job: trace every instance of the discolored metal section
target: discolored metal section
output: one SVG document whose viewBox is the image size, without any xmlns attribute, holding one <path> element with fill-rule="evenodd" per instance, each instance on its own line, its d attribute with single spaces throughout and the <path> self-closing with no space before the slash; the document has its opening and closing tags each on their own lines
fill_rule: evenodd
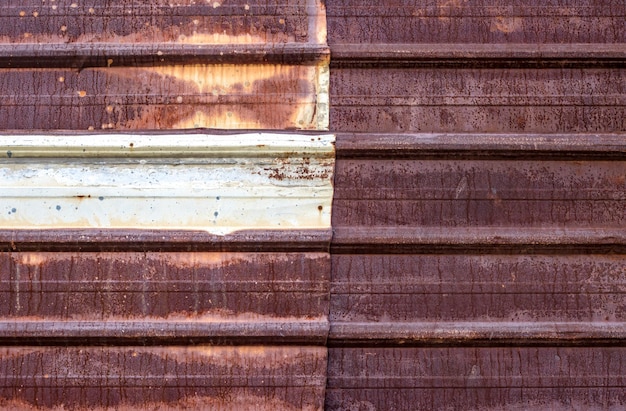
<svg viewBox="0 0 626 411">
<path fill-rule="evenodd" d="M 23 1 L 8 1 L 3 7 L 0 17 L 0 41 L 7 43 L 127 43 L 135 44 L 161 42 L 184 44 L 213 43 L 223 44 L 244 43 L 256 43 L 319 42 L 320 36 L 326 33 L 316 31 L 316 22 L 324 18 L 322 6 L 313 1 L 299 0 L 279 3 L 264 0 L 166 1 L 121 0 L 112 4 L 106 2 L 61 0 L 46 2 L 27 0 Z"/>
<path fill-rule="evenodd" d="M 0 407 L 15 410 L 60 410 L 65 409 L 116 410 L 171 410 L 194 409 L 236 410 L 322 410 L 327 356 L 325 348 L 309 347 L 269 347 L 263 346 L 229 347 L 200 346 L 190 347 L 129 347 L 17 347 L 0 349 Z"/>
<path fill-rule="evenodd" d="M 61 68 L 49 69 L 0 69 L 0 125 L 5 129 L 60 129 L 87 130 L 220 128 L 229 129 L 327 129 L 327 101 L 328 69 L 324 64 L 300 65 L 253 64 L 245 65 L 209 64 L 139 67 L 86 68 L 81 70 Z"/>
<path fill-rule="evenodd" d="M 330 348 L 329 354 L 328 387 L 326 393 L 326 407 L 330 410 L 356 409 L 360 410 L 459 409 L 478 411 L 544 409 L 559 410 L 584 409 L 620 409 L 626 402 L 624 371 L 626 352 L 622 347 L 537 347 L 407 348 Z"/>
<path fill-rule="evenodd" d="M 398 0 L 382 3 L 367 3 L 357 0 L 328 0 L 327 4 L 329 39 L 331 45 L 342 43 L 366 44 L 379 43 L 450 43 L 467 44 L 468 51 L 478 44 L 517 43 L 542 44 L 559 43 L 622 43 L 626 41 L 626 27 L 623 23 L 626 18 L 626 6 L 621 0 L 610 0 L 599 2 L 592 0 L 580 0 L 567 2 L 535 0 L 487 0 Z"/>
<path fill-rule="evenodd" d="M 0 135 L 0 145 L 6 156 L 0 162 L 1 190 L 3 195 L 0 201 L 0 227 L 7 229 L 66 229 L 89 228 L 98 229 L 203 230 L 213 234 L 225 234 L 239 230 L 325 229 L 330 227 L 330 207 L 332 198 L 333 152 L 333 136 L 259 133 L 241 134 L 193 134 L 165 135 L 96 134 L 67 136 L 61 135 Z"/>
</svg>

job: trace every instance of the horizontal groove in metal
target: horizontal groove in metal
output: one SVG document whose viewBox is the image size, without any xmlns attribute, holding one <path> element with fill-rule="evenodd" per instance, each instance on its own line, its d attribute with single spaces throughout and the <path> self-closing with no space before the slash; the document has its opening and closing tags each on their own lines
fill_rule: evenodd
<svg viewBox="0 0 626 411">
<path fill-rule="evenodd" d="M 574 409 L 619 409 L 626 401 L 624 386 L 626 350 L 622 347 L 483 347 L 425 348 L 330 348 L 329 355 L 328 386 L 326 392 L 326 409 L 332 410 L 359 409 L 410 409 L 520 410 L 535 409 L 548 409 L 562 411 Z"/>
<path fill-rule="evenodd" d="M 329 58 L 329 49 L 323 45 L 303 43 L 265 44 L 192 44 L 174 44 L 170 43 L 128 44 L 17 44 L 4 45 L 0 43 L 0 68 L 68 68 L 82 69 L 93 67 L 103 67 L 204 64 L 257 64 L 261 63 L 287 65 L 316 64 Z"/>
<path fill-rule="evenodd" d="M 498 160 L 502 159 L 521 160 L 539 159 L 556 160 L 616 160 L 623 161 L 626 157 L 626 140 L 623 134 L 511 134 L 485 133 L 443 134 L 424 134 L 406 133 L 401 134 L 365 133 L 341 133 L 337 135 L 336 148 L 336 157 L 342 159 L 358 158 L 379 159 L 393 159 L 419 158 L 447 160 L 470 159 Z"/>
<path fill-rule="evenodd" d="M 87 409 L 101 411 L 113 408 L 119 410 L 164 409 L 318 410 L 322 409 L 327 357 L 326 349 L 322 347 L 277 347 L 263 346 L 229 347 L 200 346 L 188 347 L 35 347 L 6 347 L 0 350 L 0 406 L 7 409 L 25 410 L 46 409 Z"/>
<path fill-rule="evenodd" d="M 232 321 L 206 320 L 201 317 L 197 320 L 187 319 L 183 321 L 169 320 L 152 320 L 148 316 L 135 321 L 118 321 L 110 319 L 103 321 L 64 321 L 17 319 L 10 321 L 0 321 L 0 345 L 99 345 L 103 344 L 122 345 L 148 344 L 169 345 L 208 343 L 223 345 L 277 344 L 324 345 L 328 336 L 329 324 L 326 318 L 304 320 L 292 319 L 275 320 L 269 319 L 245 319 Z"/>
<path fill-rule="evenodd" d="M 244 230 L 222 235 L 211 234 L 203 231 L 148 230 L 67 229 L 63 230 L 0 230 L 0 247 L 5 252 L 22 251 L 70 251 L 93 252 L 107 251 L 111 252 L 128 251 L 139 252 L 170 251 L 197 251 L 264 252 L 268 251 L 293 252 L 300 251 L 327 252 L 332 234 L 331 228 L 322 230 Z"/>
<path fill-rule="evenodd" d="M 522 346 L 537 345 L 565 346 L 570 345 L 601 344 L 619 344 L 618 340 L 626 339 L 626 322 L 581 322 L 551 321 L 547 322 L 535 321 L 519 322 L 497 321 L 446 322 L 440 321 L 418 322 L 383 321 L 371 322 L 344 322 L 332 321 L 330 330 L 329 346 L 434 346 L 438 345 L 457 346 L 468 345 L 472 346 L 505 344 Z"/>
<path fill-rule="evenodd" d="M 620 67 L 626 62 L 626 43 L 610 44 L 519 44 L 513 43 L 487 44 L 344 44 L 332 44 L 331 67 L 366 67 L 370 66 L 419 67 L 492 67 L 496 66 L 513 68 L 530 67 L 546 68 L 551 67 Z"/>
<path fill-rule="evenodd" d="M 542 252 L 568 254 L 585 252 L 594 253 L 626 253 L 626 231 L 622 228 L 592 227 L 588 228 L 538 227 L 467 227 L 411 226 L 334 226 L 331 252 L 339 254 L 356 253 L 471 253 L 479 251 L 487 253 L 523 253 Z"/>
</svg>

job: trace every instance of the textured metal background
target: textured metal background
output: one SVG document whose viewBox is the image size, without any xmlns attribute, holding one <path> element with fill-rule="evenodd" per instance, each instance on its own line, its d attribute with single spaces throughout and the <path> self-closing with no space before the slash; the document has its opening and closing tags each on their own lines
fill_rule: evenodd
<svg viewBox="0 0 626 411">
<path fill-rule="evenodd" d="M 625 312 L 626 196 L 625 139 L 626 119 L 626 7 L 619 1 L 491 1 L 469 0 L 395 1 L 377 4 L 346 0 L 326 2 L 331 52 L 331 129 L 338 133 L 333 226 L 328 382 L 325 407 L 334 410 L 432 410 L 620 409 L 626 405 L 622 365 L 626 362 L 626 353 L 619 347 L 626 336 Z"/>
</svg>

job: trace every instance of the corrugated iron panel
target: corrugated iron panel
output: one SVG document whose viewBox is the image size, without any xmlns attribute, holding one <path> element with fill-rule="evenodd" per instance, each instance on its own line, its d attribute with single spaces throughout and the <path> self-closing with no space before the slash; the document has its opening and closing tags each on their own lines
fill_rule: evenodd
<svg viewBox="0 0 626 411">
<path fill-rule="evenodd" d="M 218 128 L 241 129 L 328 129 L 328 59 L 324 6 L 316 0 L 302 0 L 280 5 L 265 1 L 155 2 L 150 3 L 128 0 L 113 5 L 90 2 L 12 3 L 3 8 L 0 20 L 0 126 L 5 129 L 72 129 L 77 130 Z"/>
<path fill-rule="evenodd" d="M 229 347 L 202 346 L 188 347 L 131 347 L 16 347 L 0 349 L 0 408 L 16 410 L 64 410 L 68 409 L 111 410 L 171 410 L 194 409 L 237 410 L 322 410 L 327 355 L 324 347 L 271 347 L 263 346 Z"/>
<path fill-rule="evenodd" d="M 405 410 L 410 409 L 471 410 L 475 411 L 496 410 L 616 410 L 622 408 L 626 402 L 625 380 L 626 351 L 621 347 L 532 347 L 412 348 L 330 348 L 329 354 L 328 387 L 326 393 L 328 410 Z"/>
<path fill-rule="evenodd" d="M 467 49 L 475 48 L 476 44 L 493 43 L 518 43 L 539 44 L 562 43 L 618 43 L 626 41 L 626 27 L 623 23 L 626 18 L 626 6 L 621 0 L 605 0 L 601 2 L 590 0 L 580 0 L 564 2 L 551 0 L 499 0 L 495 1 L 471 0 L 398 0 L 382 3 L 367 3 L 357 0 L 327 0 L 329 40 L 330 45 L 338 43 L 451 43 L 468 44 Z"/>
<path fill-rule="evenodd" d="M 330 259 L 327 253 L 238 253 L 220 252 L 188 253 L 158 253 L 16 252 L 0 254 L 0 300 L 5 301 L 0 310 L 0 341 L 13 344 L 17 341 L 41 344 L 52 341 L 110 341 L 209 342 L 231 341 L 238 343 L 283 342 L 324 343 L 328 329 L 327 317 L 329 300 L 328 280 Z"/>
</svg>

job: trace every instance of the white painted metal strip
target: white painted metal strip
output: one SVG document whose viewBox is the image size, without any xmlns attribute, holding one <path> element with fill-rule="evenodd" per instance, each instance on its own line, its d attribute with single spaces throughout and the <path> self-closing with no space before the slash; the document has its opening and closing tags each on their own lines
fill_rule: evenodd
<svg viewBox="0 0 626 411">
<path fill-rule="evenodd" d="M 239 230 L 262 229 L 317 229 L 330 227 L 334 157 L 334 136 L 261 133 L 231 135 L 188 134 L 178 135 L 134 135 L 130 134 L 66 136 L 40 135 L 0 136 L 0 146 L 4 155 L 0 163 L 0 228 L 17 229 L 109 228 L 205 230 L 214 234 L 224 234 Z"/>
</svg>

